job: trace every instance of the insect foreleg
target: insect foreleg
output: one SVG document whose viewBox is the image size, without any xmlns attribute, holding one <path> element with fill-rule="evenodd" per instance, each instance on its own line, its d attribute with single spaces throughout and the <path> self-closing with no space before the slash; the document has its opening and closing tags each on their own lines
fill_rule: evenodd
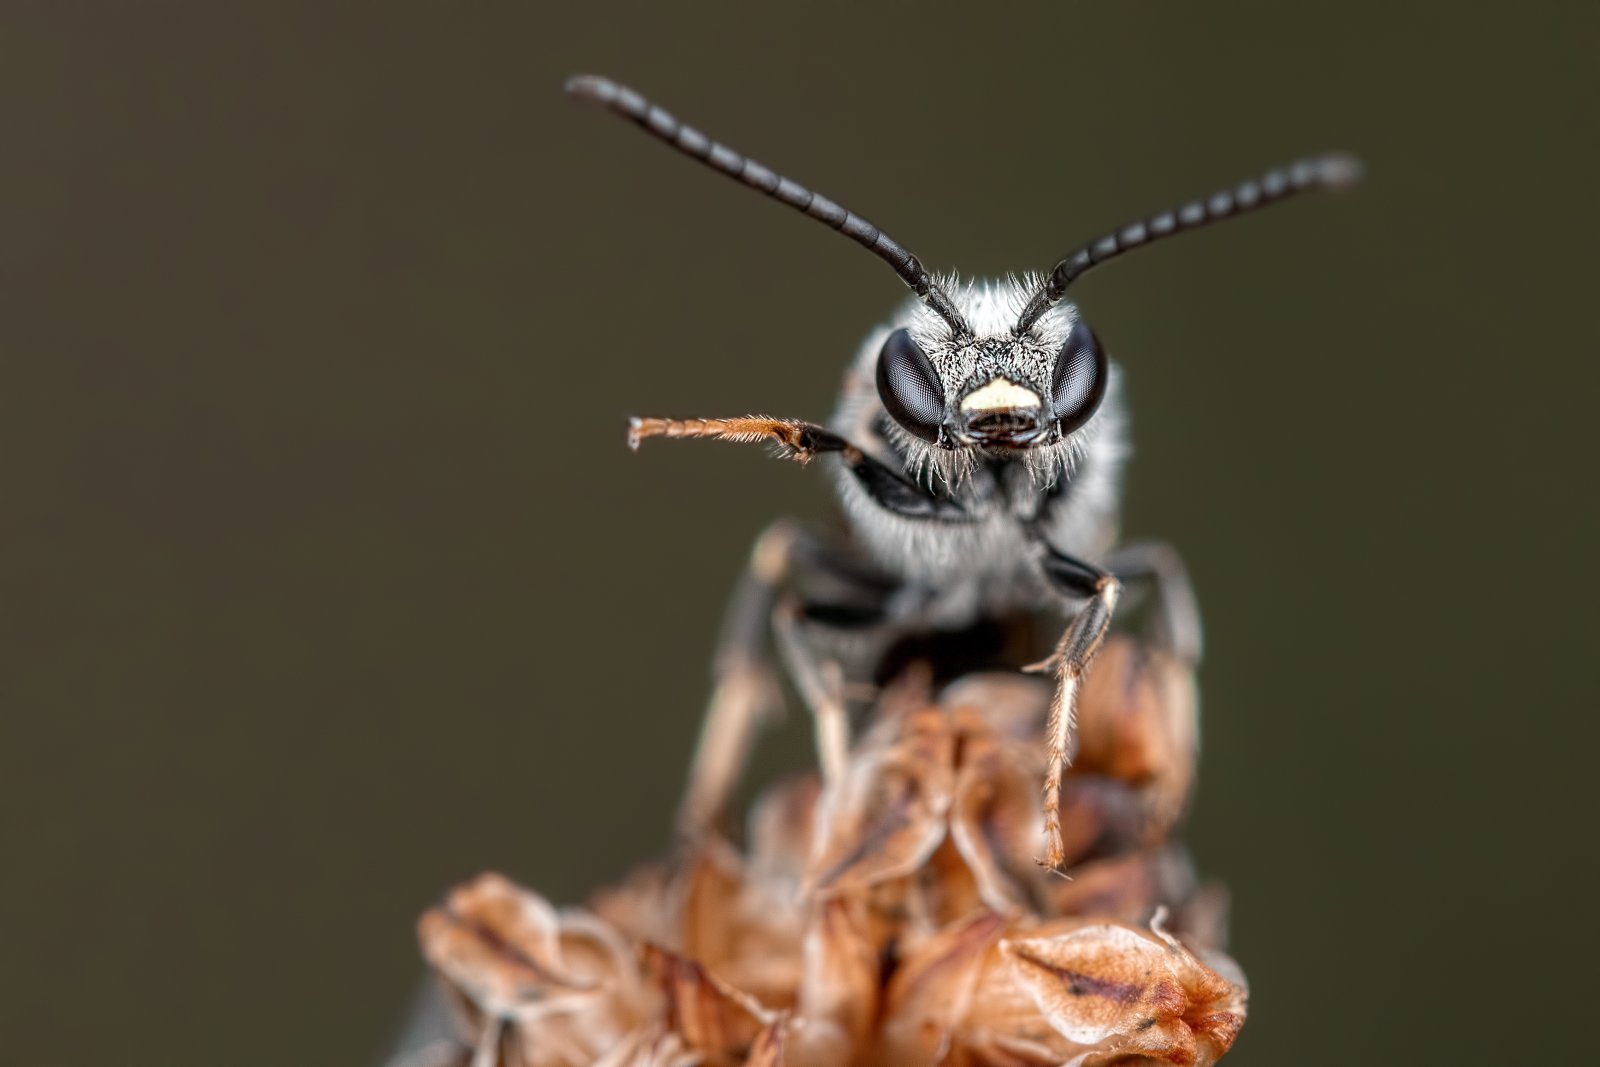
<svg viewBox="0 0 1600 1067">
<path fill-rule="evenodd" d="M 1065 860 L 1060 823 L 1061 786 L 1073 733 L 1076 695 L 1082 677 L 1106 634 L 1121 590 L 1116 577 L 1105 570 L 1054 550 L 1038 537 L 1043 571 L 1054 590 L 1070 599 L 1087 598 L 1087 603 L 1072 619 L 1050 657 L 1028 669 L 1037 671 L 1050 670 L 1056 674 L 1056 685 L 1050 706 L 1047 727 L 1048 761 L 1044 789 L 1045 854 L 1040 864 L 1051 869 L 1059 869 Z"/>
<path fill-rule="evenodd" d="M 722 419 L 683 419 L 631 418 L 627 443 L 634 449 L 647 437 L 683 438 L 688 437 L 711 438 L 739 443 L 772 443 L 781 457 L 807 463 L 820 454 L 837 453 L 869 496 L 887 510 L 906 517 L 962 520 L 968 517 L 962 506 L 947 496 L 937 496 L 829 429 L 809 422 L 756 416 Z"/>
<path fill-rule="evenodd" d="M 860 452 L 843 438 L 822 426 L 800 420 L 781 419 L 764 416 L 744 416 L 730 418 L 688 419 L 632 418 L 629 424 L 628 445 L 636 450 L 643 439 L 651 437 L 688 438 L 709 438 L 741 443 L 770 443 L 776 446 L 781 456 L 806 464 L 818 454 L 837 452 Z"/>
</svg>

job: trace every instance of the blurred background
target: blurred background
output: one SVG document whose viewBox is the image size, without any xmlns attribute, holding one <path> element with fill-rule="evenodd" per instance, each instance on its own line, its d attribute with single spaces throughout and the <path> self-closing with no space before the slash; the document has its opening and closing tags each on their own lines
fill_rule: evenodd
<svg viewBox="0 0 1600 1067">
<path fill-rule="evenodd" d="M 646 5 L 11 4 L 0 21 L 0 617 L 0 1060 L 8 1063 L 369 1064 L 385 1054 L 421 974 L 412 923 L 449 884 L 494 867 L 565 902 L 661 849 L 702 706 L 715 621 L 753 535 L 775 515 L 827 516 L 824 478 L 744 449 L 687 443 L 626 452 L 626 414 L 825 416 L 856 343 L 904 294 L 872 256 L 560 95 L 568 73 L 603 71 L 875 220 L 937 268 L 984 274 L 1044 267 L 1086 237 L 1313 150 L 1348 148 L 1368 161 L 1367 183 L 1166 244 L 1092 276 L 1074 294 L 1127 372 L 1137 452 L 1127 486 L 1127 534 L 1173 541 L 1192 567 L 1208 625 L 1203 773 L 1188 837 L 1202 869 L 1234 890 L 1234 950 L 1254 988 L 1234 1064 L 1530 1061 L 1563 1053 L 1593 1000 L 1593 583 L 1596 12 L 1593 6 L 1527 2 L 1509 13 L 1394 3 L 1152 5 L 1104 1 L 1048 5 Z M 811 759 L 802 715 L 763 744 L 759 774 Z"/>
</svg>

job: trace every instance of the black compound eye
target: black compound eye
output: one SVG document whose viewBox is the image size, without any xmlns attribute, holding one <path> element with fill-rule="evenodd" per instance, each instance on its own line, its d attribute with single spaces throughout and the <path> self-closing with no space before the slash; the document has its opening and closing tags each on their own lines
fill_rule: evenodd
<svg viewBox="0 0 1600 1067">
<path fill-rule="evenodd" d="M 1103 399 L 1108 384 L 1109 374 L 1107 360 L 1095 334 L 1080 318 L 1075 324 L 1067 340 L 1058 354 L 1053 376 L 1051 397 L 1052 415 L 1061 434 L 1068 434 L 1080 427 L 1094 414 Z"/>
<path fill-rule="evenodd" d="M 881 400 L 889 414 L 907 431 L 931 443 L 938 440 L 945 413 L 945 397 L 937 372 L 926 355 L 910 336 L 905 328 L 891 333 L 880 352 L 877 364 L 877 386 Z"/>
</svg>

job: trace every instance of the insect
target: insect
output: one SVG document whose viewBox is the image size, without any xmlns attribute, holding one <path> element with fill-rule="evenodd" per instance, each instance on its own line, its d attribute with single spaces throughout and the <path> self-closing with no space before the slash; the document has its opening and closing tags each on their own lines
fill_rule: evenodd
<svg viewBox="0 0 1600 1067">
<path fill-rule="evenodd" d="M 933 277 L 908 250 L 861 216 L 701 134 L 630 89 L 598 76 L 578 76 L 567 92 L 594 101 L 680 151 L 848 236 L 890 265 L 916 296 L 870 335 L 846 375 L 837 409 L 827 426 L 786 418 L 633 419 L 629 444 L 651 437 L 701 437 L 774 445 L 781 455 L 803 462 L 828 456 L 849 536 L 840 547 L 782 522 L 762 535 L 732 601 L 715 663 L 715 684 L 678 823 L 684 834 L 703 833 L 727 803 L 761 717 L 774 699 L 768 621 L 791 677 L 814 713 L 824 778 L 843 765 L 849 737 L 842 671 L 819 649 L 865 647 L 853 634 L 958 631 L 982 620 L 1057 610 L 1067 621 L 1047 658 L 1026 668 L 1054 675 L 1054 692 L 1046 725 L 1048 756 L 1043 795 L 1044 866 L 1059 869 L 1064 858 L 1059 819 L 1061 779 L 1071 750 L 1075 693 L 1105 635 L 1125 584 L 1149 587 L 1159 630 L 1172 651 L 1194 663 L 1201 653 L 1198 616 L 1181 561 L 1166 545 L 1117 546 L 1119 474 L 1127 448 L 1119 372 L 1093 329 L 1064 295 L 1076 278 L 1134 248 L 1312 190 L 1343 188 L 1359 178 L 1359 164 L 1343 154 L 1307 159 L 1120 228 L 1068 254 L 1045 274 L 986 282 Z"/>
</svg>

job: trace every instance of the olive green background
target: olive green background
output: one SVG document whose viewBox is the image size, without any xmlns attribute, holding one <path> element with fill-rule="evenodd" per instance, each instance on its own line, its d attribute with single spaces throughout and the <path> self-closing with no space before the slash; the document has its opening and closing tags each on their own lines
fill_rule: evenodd
<svg viewBox="0 0 1600 1067">
<path fill-rule="evenodd" d="M 1036 5 L 627 5 L 9 4 L 0 25 L 0 1063 L 371 1064 L 386 1050 L 419 975 L 413 918 L 450 883 L 492 866 L 567 902 L 661 847 L 693 737 L 719 605 L 757 529 L 778 514 L 827 515 L 823 478 L 746 450 L 688 443 L 625 451 L 626 413 L 824 415 L 856 342 L 904 293 L 890 271 L 855 247 L 560 96 L 569 72 L 604 71 L 882 224 L 932 266 L 983 274 L 1044 267 L 1085 237 L 1309 151 L 1345 147 L 1368 160 L 1368 183 L 1152 248 L 1082 282 L 1075 295 L 1127 372 L 1137 451 L 1127 489 L 1129 535 L 1172 539 L 1190 561 L 1208 622 L 1203 773 L 1189 837 L 1202 867 L 1234 889 L 1234 951 L 1253 981 L 1251 1017 L 1231 1064 L 1518 1063 L 1592 1048 L 1593 676 L 1596 90 L 1593 5 L 1192 4 L 1100 1 Z M 801 715 L 761 750 L 764 772 L 809 759 Z"/>
</svg>

